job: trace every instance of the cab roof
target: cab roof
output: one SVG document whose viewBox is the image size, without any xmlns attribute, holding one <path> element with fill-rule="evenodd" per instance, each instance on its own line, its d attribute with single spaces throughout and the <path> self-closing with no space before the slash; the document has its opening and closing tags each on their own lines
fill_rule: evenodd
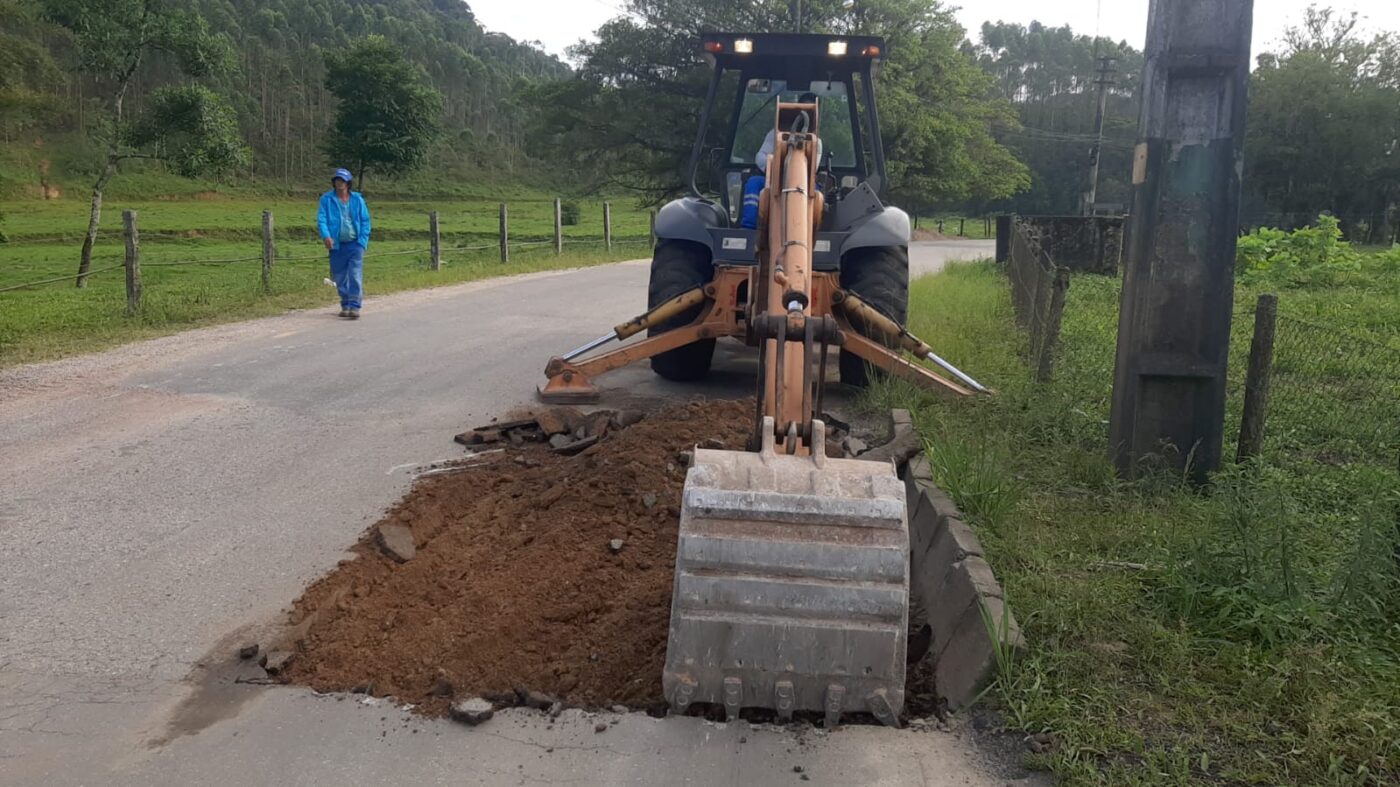
<svg viewBox="0 0 1400 787">
<path fill-rule="evenodd" d="M 874 36 L 850 36 L 784 33 L 704 33 L 701 37 L 701 46 L 705 59 L 714 67 L 726 70 L 741 70 L 754 76 L 810 70 L 815 73 L 866 71 L 886 53 L 884 38 Z"/>
</svg>

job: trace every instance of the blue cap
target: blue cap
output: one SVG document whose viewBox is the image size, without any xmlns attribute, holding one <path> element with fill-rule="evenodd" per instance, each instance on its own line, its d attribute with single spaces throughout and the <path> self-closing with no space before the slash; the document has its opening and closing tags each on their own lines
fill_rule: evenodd
<svg viewBox="0 0 1400 787">
<path fill-rule="evenodd" d="M 348 183 L 352 181 L 353 179 L 352 173 L 348 169 L 340 168 L 333 173 L 333 179 L 340 178 Z"/>
</svg>

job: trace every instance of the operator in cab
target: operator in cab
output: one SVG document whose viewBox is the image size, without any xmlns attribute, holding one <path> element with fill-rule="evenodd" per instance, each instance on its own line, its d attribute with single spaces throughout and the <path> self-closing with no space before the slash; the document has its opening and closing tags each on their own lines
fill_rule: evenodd
<svg viewBox="0 0 1400 787">
<path fill-rule="evenodd" d="M 776 129 L 769 129 L 760 148 L 755 157 L 755 163 L 759 173 L 750 177 L 745 186 L 740 221 L 740 227 L 750 229 L 757 229 L 758 223 L 761 193 L 766 183 L 766 174 L 768 162 L 775 149 L 776 141 Z M 807 92 L 799 96 L 798 103 L 808 104 L 818 102 L 815 93 Z M 822 155 L 822 143 L 818 137 L 817 146 L 817 156 L 819 163 Z"/>
</svg>

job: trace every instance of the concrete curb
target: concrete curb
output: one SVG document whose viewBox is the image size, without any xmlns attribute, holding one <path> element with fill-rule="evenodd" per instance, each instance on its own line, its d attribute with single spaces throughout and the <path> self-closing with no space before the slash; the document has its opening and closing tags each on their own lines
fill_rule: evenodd
<svg viewBox="0 0 1400 787">
<path fill-rule="evenodd" d="M 952 500 L 934 484 L 929 461 L 922 455 L 912 458 L 902 472 L 908 491 L 909 523 L 911 547 L 911 593 L 922 601 L 932 633 L 931 653 L 935 659 L 935 680 L 938 693 L 955 710 L 972 702 L 997 673 L 997 650 L 1016 651 L 1024 649 L 1024 640 L 1016 620 L 1004 600 L 1004 594 L 985 558 L 981 545 Z"/>
</svg>

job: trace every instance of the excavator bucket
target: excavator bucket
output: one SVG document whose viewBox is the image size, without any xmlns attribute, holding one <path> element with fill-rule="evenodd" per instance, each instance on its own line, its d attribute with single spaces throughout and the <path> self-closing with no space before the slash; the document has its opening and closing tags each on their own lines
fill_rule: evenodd
<svg viewBox="0 0 1400 787">
<path fill-rule="evenodd" d="M 692 703 L 722 704 L 730 720 L 743 708 L 772 709 L 783 720 L 798 711 L 823 712 L 827 727 L 835 726 L 843 713 L 867 712 L 895 727 L 903 704 L 909 593 L 909 543 L 905 491 L 891 464 L 825 457 L 823 423 L 813 420 L 812 456 L 795 456 L 775 451 L 772 417 L 763 418 L 764 443 L 758 453 L 696 449 L 684 488 L 669 635 L 663 686 L 673 713 L 684 713 Z"/>
</svg>

